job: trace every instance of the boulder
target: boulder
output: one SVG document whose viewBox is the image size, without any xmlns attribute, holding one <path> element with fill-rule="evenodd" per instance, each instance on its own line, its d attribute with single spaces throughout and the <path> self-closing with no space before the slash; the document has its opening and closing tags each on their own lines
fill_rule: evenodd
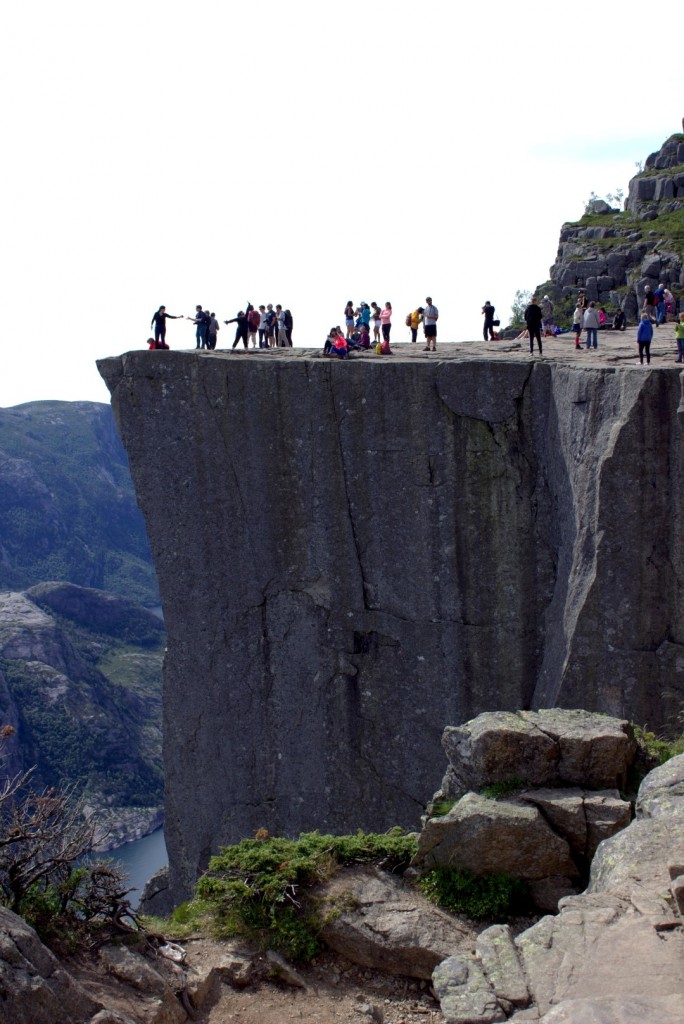
<svg viewBox="0 0 684 1024">
<path fill-rule="evenodd" d="M 420 835 L 415 863 L 422 868 L 448 867 L 480 874 L 505 873 L 521 879 L 532 881 L 554 876 L 575 877 L 580 873 L 571 855 L 568 843 L 555 833 L 537 808 L 520 800 L 496 800 L 474 793 L 468 793 L 445 815 L 428 820 Z"/>
<path fill-rule="evenodd" d="M 442 787 L 446 797 L 457 797 L 469 790 L 479 790 L 488 785 L 508 782 L 516 778 L 537 785 L 551 784 L 557 777 L 556 764 L 558 752 L 552 740 L 517 712 L 486 712 L 461 726 L 445 728 L 441 742 L 451 765 Z"/>
<path fill-rule="evenodd" d="M 102 1007 L 62 966 L 53 954 L 40 940 L 35 932 L 24 920 L 5 908 L 0 907 L 0 1024 L 74 1024 L 89 1020 Z"/>
<path fill-rule="evenodd" d="M 531 786 L 581 786 L 586 789 L 619 789 L 625 785 L 628 769 L 635 755 L 636 747 L 631 727 L 627 721 L 581 710 L 545 709 L 534 712 L 487 712 L 459 727 L 447 727 L 444 731 L 442 743 L 450 763 L 442 788 L 446 796 L 457 797 L 467 790 L 478 790 L 486 786 L 517 779 Z"/>
<path fill-rule="evenodd" d="M 345 869 L 337 873 L 314 893 L 317 914 L 324 923 L 320 934 L 327 945 L 352 962 L 391 973 L 429 979 L 435 966 L 456 949 L 472 946 L 472 932 L 455 917 L 439 909 L 427 901 L 421 893 L 394 876 L 371 867 L 364 866 Z"/>
</svg>

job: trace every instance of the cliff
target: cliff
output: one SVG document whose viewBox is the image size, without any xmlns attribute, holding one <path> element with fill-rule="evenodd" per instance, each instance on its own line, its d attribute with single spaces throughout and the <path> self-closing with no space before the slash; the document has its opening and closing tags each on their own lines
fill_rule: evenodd
<svg viewBox="0 0 684 1024">
<path fill-rule="evenodd" d="M 441 726 L 490 709 L 585 707 L 667 728 L 682 707 L 683 554 L 680 522 L 684 497 L 680 373 L 672 366 L 653 368 L 555 358 L 543 362 L 481 345 L 443 347 L 437 359 L 413 351 L 387 359 L 370 355 L 339 364 L 309 352 L 226 354 L 135 352 L 100 362 L 146 521 L 163 600 L 168 637 L 164 690 L 165 828 L 174 898 L 185 898 L 211 852 L 262 827 L 286 833 L 415 824 L 442 764 Z"/>
</svg>

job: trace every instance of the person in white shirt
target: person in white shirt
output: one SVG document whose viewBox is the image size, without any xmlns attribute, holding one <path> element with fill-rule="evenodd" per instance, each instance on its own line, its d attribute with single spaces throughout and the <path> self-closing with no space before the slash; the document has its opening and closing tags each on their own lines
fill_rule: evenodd
<svg viewBox="0 0 684 1024">
<path fill-rule="evenodd" d="M 431 297 L 426 297 L 426 307 L 423 314 L 424 332 L 426 340 L 426 345 L 424 351 L 436 351 L 437 321 L 439 314 L 437 307 L 433 305 Z"/>
</svg>

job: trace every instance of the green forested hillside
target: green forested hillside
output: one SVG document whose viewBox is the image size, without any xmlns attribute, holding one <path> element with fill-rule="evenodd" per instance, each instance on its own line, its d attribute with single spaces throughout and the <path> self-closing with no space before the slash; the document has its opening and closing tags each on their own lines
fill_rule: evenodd
<svg viewBox="0 0 684 1024">
<path fill-rule="evenodd" d="M 35 768 L 34 782 L 38 787 L 74 783 L 92 806 L 106 813 L 113 822 L 120 822 L 132 808 L 160 810 L 163 791 L 161 752 L 161 671 L 165 638 L 163 623 L 152 613 L 116 595 L 64 584 L 42 584 L 23 592 L 0 592 L 0 724 L 12 725 L 15 731 L 6 748 L 10 772 Z"/>
<path fill-rule="evenodd" d="M 125 453 L 118 437 L 110 407 L 99 403 L 42 401 L 0 410 L 0 589 L 21 589 L 46 580 L 61 580 L 122 594 L 147 606 L 157 605 L 159 598 L 142 516 L 137 507 Z"/>
</svg>

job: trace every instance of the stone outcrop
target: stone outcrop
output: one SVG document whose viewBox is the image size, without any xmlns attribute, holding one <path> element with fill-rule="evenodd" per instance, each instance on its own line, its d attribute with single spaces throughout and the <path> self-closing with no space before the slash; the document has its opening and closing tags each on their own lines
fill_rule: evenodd
<svg viewBox="0 0 684 1024">
<path fill-rule="evenodd" d="M 101 362 L 153 548 L 168 632 L 164 698 L 166 826 L 172 898 L 183 899 L 217 847 L 266 827 L 273 833 L 414 825 L 441 769 L 440 725 L 496 708 L 583 707 L 666 727 L 681 708 L 684 677 L 679 669 L 684 631 L 679 579 L 684 578 L 684 546 L 678 525 L 684 512 L 684 455 L 680 422 L 681 380 L 675 368 L 641 373 L 636 367 L 595 367 L 478 356 L 475 347 L 447 346 L 433 363 L 410 352 L 382 362 L 362 358 L 334 364 L 304 350 L 264 354 L 136 352 Z"/>
<path fill-rule="evenodd" d="M 624 830 L 601 844 L 592 863 L 590 883 L 585 893 L 562 899 L 558 917 L 545 917 L 515 939 L 498 925 L 479 936 L 475 956 L 458 954 L 441 963 L 432 976 L 447 1024 L 488 1024 L 509 1019 L 516 1022 L 538 1020 L 546 1024 L 624 1024 L 636 1020 L 672 1024 L 681 1019 L 684 1002 L 684 920 L 680 895 L 684 870 L 684 754 L 649 775 L 640 790 L 636 820 Z"/>
<path fill-rule="evenodd" d="M 414 863 L 424 870 L 441 866 L 478 875 L 503 874 L 527 881 L 533 901 L 542 910 L 557 910 L 559 899 L 578 891 L 598 844 L 630 824 L 632 806 L 620 797 L 617 787 L 624 787 L 637 750 L 629 722 L 578 710 L 547 709 L 536 712 L 486 712 L 458 727 L 446 727 L 442 743 L 450 761 L 444 779 L 429 808 L 437 807 L 445 800 L 457 800 L 446 813 L 425 818 Z"/>
<path fill-rule="evenodd" d="M 630 182 L 624 213 L 599 200 L 589 203 L 587 213 L 601 215 L 600 219 L 590 216 L 575 223 L 567 223 L 562 226 L 556 260 L 550 271 L 550 286 L 546 285 L 555 300 L 576 295 L 579 287 L 586 289 L 588 298 L 607 308 L 623 307 L 629 320 L 635 320 L 642 305 L 646 284 L 653 288 L 663 281 L 678 297 L 684 285 L 684 255 L 679 242 L 670 240 L 671 227 L 658 225 L 658 217 L 676 214 L 684 215 L 684 134 L 677 134 L 670 137 L 657 152 L 647 158 L 643 169 Z"/>
</svg>

